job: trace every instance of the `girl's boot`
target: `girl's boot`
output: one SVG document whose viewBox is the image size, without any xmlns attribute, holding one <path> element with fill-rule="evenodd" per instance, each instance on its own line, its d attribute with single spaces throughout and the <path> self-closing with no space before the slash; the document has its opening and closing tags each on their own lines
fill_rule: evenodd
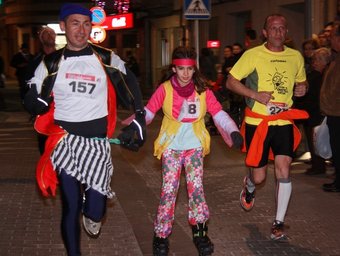
<svg viewBox="0 0 340 256">
<path fill-rule="evenodd" d="M 161 238 L 154 235 L 153 242 L 153 256 L 168 256 L 169 248 L 169 242 L 168 238 Z"/>
<path fill-rule="evenodd" d="M 207 256 L 212 255 L 212 254 L 214 250 L 214 246 L 213 244 L 207 235 L 208 228 L 206 224 L 207 223 L 199 223 L 196 225 L 192 226 L 193 240 L 194 243 L 199 252 L 199 256 Z"/>
</svg>

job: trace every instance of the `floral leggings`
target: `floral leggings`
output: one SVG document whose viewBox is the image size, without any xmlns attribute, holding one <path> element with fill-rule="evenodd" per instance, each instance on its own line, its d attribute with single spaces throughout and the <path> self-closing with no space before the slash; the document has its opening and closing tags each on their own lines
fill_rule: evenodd
<svg viewBox="0 0 340 256">
<path fill-rule="evenodd" d="M 182 166 L 184 166 L 189 200 L 188 209 L 188 220 L 191 225 L 195 225 L 199 223 L 205 223 L 209 218 L 209 210 L 205 198 L 203 187 L 203 164 L 202 147 L 188 150 L 177 150 L 169 149 L 165 150 L 162 156 L 162 173 L 163 179 L 161 191 L 159 207 L 158 206 L 157 216 L 154 222 L 154 231 L 156 236 L 164 238 L 169 236 L 171 233 L 174 220 L 175 205 L 179 187 Z"/>
</svg>

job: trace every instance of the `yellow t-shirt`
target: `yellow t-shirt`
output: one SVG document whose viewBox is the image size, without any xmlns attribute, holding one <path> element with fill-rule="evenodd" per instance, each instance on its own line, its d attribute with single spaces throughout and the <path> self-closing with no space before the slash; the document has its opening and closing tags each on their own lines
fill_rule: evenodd
<svg viewBox="0 0 340 256">
<path fill-rule="evenodd" d="M 304 66 L 304 60 L 301 54 L 296 50 L 286 47 L 285 47 L 283 52 L 273 52 L 268 49 L 263 45 L 247 50 L 241 57 L 231 70 L 230 74 L 234 77 L 239 80 L 246 78 L 246 86 L 256 91 L 273 91 L 273 99 L 266 105 L 260 103 L 251 99 L 247 98 L 246 101 L 247 106 L 254 112 L 264 115 L 270 115 L 275 114 L 290 108 L 293 103 L 293 90 L 296 82 L 302 82 L 306 80 L 306 76 Z M 260 120 L 254 118 L 246 117 L 246 123 L 255 125 L 259 124 Z M 271 125 L 281 125 L 289 123 L 288 121 L 278 120 L 268 123 Z"/>
</svg>

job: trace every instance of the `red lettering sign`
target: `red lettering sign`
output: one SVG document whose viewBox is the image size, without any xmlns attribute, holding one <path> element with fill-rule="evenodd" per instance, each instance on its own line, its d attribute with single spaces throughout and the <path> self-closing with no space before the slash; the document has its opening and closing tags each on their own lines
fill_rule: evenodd
<svg viewBox="0 0 340 256">
<path fill-rule="evenodd" d="M 210 40 L 208 41 L 207 42 L 207 48 L 219 48 L 220 46 L 220 41 L 218 40 Z"/>
<path fill-rule="evenodd" d="M 115 15 L 111 16 L 107 16 L 105 20 L 101 25 L 105 30 L 125 29 L 129 28 L 133 28 L 133 14 L 131 13 L 126 13 L 128 14 Z"/>
</svg>

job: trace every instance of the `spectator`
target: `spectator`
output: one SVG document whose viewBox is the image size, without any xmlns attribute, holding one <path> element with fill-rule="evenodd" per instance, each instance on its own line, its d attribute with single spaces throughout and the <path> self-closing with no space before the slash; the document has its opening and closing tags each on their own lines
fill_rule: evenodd
<svg viewBox="0 0 340 256">
<path fill-rule="evenodd" d="M 23 102 L 24 98 L 25 95 L 28 89 L 27 87 L 26 80 L 26 73 L 27 67 L 33 56 L 29 51 L 29 48 L 27 43 L 23 43 L 21 46 L 20 51 L 13 56 L 10 63 L 11 66 L 16 69 L 15 75 L 16 75 L 18 82 L 21 102 Z"/>
<path fill-rule="evenodd" d="M 332 159 L 335 170 L 335 178 L 333 182 L 323 184 L 323 190 L 329 192 L 340 192 L 340 132 L 340 85 L 340 53 L 339 55 L 340 47 L 340 22 L 336 21 L 332 27 L 330 38 L 331 47 L 337 54 L 334 60 L 330 64 L 329 68 L 326 73 L 323 82 L 321 89 L 320 96 L 320 106 L 322 113 L 327 116 L 327 123 L 329 130 L 330 142 L 332 153 Z"/>
<path fill-rule="evenodd" d="M 49 27 L 45 27 L 40 30 L 39 35 L 39 40 L 41 45 L 40 50 L 32 59 L 29 64 L 26 71 L 26 81 L 29 81 L 34 75 L 34 73 L 36 69 L 45 56 L 55 51 L 56 51 L 56 43 L 55 45 L 56 34 L 54 30 Z M 48 137 L 46 135 L 39 133 L 37 133 L 38 145 L 39 151 L 41 155 L 44 153 L 45 143 Z"/>
<path fill-rule="evenodd" d="M 126 64 L 129 68 L 135 75 L 137 77 L 141 76 L 140 75 L 140 70 L 139 65 L 136 58 L 133 55 L 131 50 L 129 50 L 128 52 L 127 50 L 126 57 Z"/>
<path fill-rule="evenodd" d="M 222 73 L 224 77 L 224 83 L 222 84 L 225 84 L 225 82 L 229 73 L 229 72 L 235 63 L 234 54 L 233 56 L 232 46 L 230 45 L 228 45 L 224 47 L 224 52 L 223 50 L 224 56 L 224 62 L 222 68 Z"/>
<path fill-rule="evenodd" d="M 332 29 L 334 22 L 328 22 L 320 32 L 318 35 L 319 43 L 320 47 L 324 47 L 331 48 L 330 39 L 330 33 Z"/>
<path fill-rule="evenodd" d="M 205 77 L 207 79 L 211 82 L 215 82 L 217 79 L 216 61 L 213 55 L 213 52 L 208 48 L 202 48 L 201 51 L 201 55 L 199 59 L 199 69 L 200 71 Z"/>
<path fill-rule="evenodd" d="M 44 57 L 44 56 L 49 54 L 55 51 L 56 49 L 56 44 L 55 39 L 56 41 L 56 35 L 55 31 L 51 28 L 46 26 L 42 28 L 39 32 L 40 49 L 38 53 L 34 55 L 27 68 L 26 73 L 26 79 L 27 81 L 33 77 L 34 76 L 34 72 L 37 67 L 40 63 Z"/>
<path fill-rule="evenodd" d="M 246 49 L 250 49 L 254 47 L 259 45 L 260 43 L 259 39 L 258 41 L 256 30 L 250 28 L 246 30 L 246 32 L 245 45 Z"/>
<path fill-rule="evenodd" d="M 237 62 L 244 52 L 244 50 L 241 44 L 237 42 L 232 45 L 233 52 L 235 63 Z"/>
<path fill-rule="evenodd" d="M 319 45 L 317 41 L 313 39 L 307 39 L 309 40 L 305 40 L 302 45 L 302 54 L 304 58 L 306 73 L 307 75 L 312 69 L 312 55 L 315 50 L 319 48 Z"/>
<path fill-rule="evenodd" d="M 301 142 L 298 148 L 294 153 L 294 158 L 297 162 L 298 161 L 302 159 L 308 161 L 310 160 L 305 158 L 305 154 L 309 152 L 312 154 L 311 149 L 309 146 L 305 125 L 303 125 L 307 122 L 304 120 L 297 120 L 296 123 L 299 128 L 301 132 L 302 136 Z M 303 42 L 302 47 L 302 54 L 304 58 L 304 64 L 307 77 L 310 72 L 312 72 L 312 55 L 315 49 L 319 48 L 318 41 L 314 39 L 308 39 Z M 295 104 L 297 108 L 304 109 L 301 105 L 304 100 L 302 98 L 304 98 L 304 97 L 300 98 L 294 98 Z M 310 161 L 312 158 L 311 156 Z"/>
<path fill-rule="evenodd" d="M 229 102 L 230 100 L 230 108 L 229 112 L 231 116 L 240 128 L 243 119 L 245 104 L 244 97 L 241 95 L 236 93 L 228 88 L 227 87 Z M 232 45 L 233 53 L 233 58 L 234 64 L 238 61 L 243 54 L 244 50 L 241 44 L 236 42 Z M 245 79 L 242 79 L 241 83 L 245 83 Z"/>
<path fill-rule="evenodd" d="M 296 99 L 295 106 L 296 108 L 305 110 L 309 113 L 309 118 L 302 121 L 302 127 L 303 125 L 305 136 L 306 134 L 307 143 L 311 157 L 311 162 L 312 166 L 308 168 L 305 174 L 310 175 L 315 175 L 325 173 L 326 169 L 325 160 L 315 154 L 314 149 L 313 139 L 314 127 L 320 124 L 323 118 L 321 114 L 320 107 L 320 91 L 324 74 L 331 60 L 331 53 L 329 49 L 325 47 L 322 47 L 314 51 L 311 57 L 311 61 L 312 67 L 311 71 L 307 75 L 307 80 L 309 85 L 309 89 L 305 96 Z"/>
<path fill-rule="evenodd" d="M 224 54 L 224 61 L 222 67 L 222 71 L 223 79 L 221 83 L 221 87 L 220 91 L 223 97 L 223 98 L 228 100 L 230 105 L 230 93 L 225 86 L 229 73 L 229 72 L 235 63 L 235 59 L 232 50 L 232 46 L 230 45 L 226 45 L 223 52 Z"/>
</svg>

